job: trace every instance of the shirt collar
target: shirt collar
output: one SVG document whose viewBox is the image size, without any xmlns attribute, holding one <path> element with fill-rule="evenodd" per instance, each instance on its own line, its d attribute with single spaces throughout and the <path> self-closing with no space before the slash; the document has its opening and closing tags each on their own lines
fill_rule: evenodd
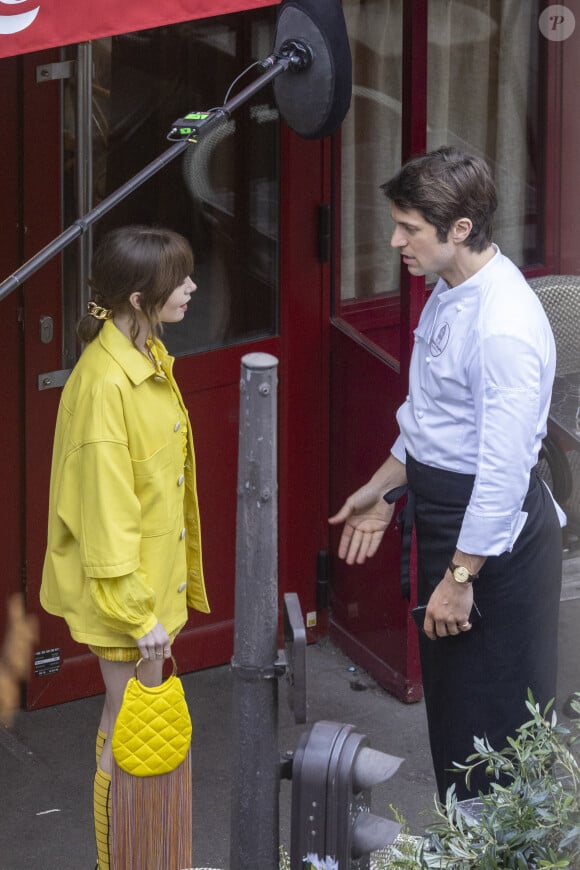
<svg viewBox="0 0 580 870">
<path fill-rule="evenodd" d="M 102 346 L 115 360 L 132 382 L 137 386 L 156 374 L 150 360 L 144 354 L 137 350 L 130 340 L 117 328 L 112 320 L 107 320 L 100 331 L 98 337 Z M 170 370 L 174 359 L 168 354 L 163 343 L 157 340 L 156 344 L 160 359 L 168 364 Z"/>
<path fill-rule="evenodd" d="M 455 294 L 467 295 L 479 291 L 489 272 L 492 271 L 502 258 L 501 252 L 497 244 L 491 243 L 495 251 L 494 256 L 479 270 L 460 284 L 450 288 L 442 278 L 438 283 L 437 295 L 442 299 L 446 299 Z"/>
</svg>

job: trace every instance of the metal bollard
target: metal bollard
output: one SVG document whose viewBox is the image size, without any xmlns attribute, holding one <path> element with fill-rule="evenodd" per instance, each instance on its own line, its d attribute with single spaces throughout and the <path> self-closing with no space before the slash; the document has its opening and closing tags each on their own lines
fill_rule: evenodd
<svg viewBox="0 0 580 870">
<path fill-rule="evenodd" d="M 276 667 L 278 614 L 277 487 L 277 358 L 266 353 L 253 353 L 243 357 L 241 362 L 236 551 L 235 628 L 232 668 L 233 681 L 232 728 L 233 753 L 230 870 L 252 870 L 278 867 L 280 761 L 278 749 L 278 684 Z"/>
</svg>

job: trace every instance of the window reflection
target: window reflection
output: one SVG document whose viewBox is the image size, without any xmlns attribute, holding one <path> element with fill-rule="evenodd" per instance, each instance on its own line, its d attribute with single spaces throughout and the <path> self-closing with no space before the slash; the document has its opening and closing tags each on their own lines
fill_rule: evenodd
<svg viewBox="0 0 580 870">
<path fill-rule="evenodd" d="M 494 236 L 503 251 L 521 267 L 540 262 L 543 258 L 541 213 L 543 173 L 542 130 L 540 126 L 540 40 L 537 22 L 540 11 L 540 2 L 522 3 L 518 0 L 429 0 L 428 36 L 428 150 L 444 144 L 452 145 L 485 158 L 491 166 L 498 189 L 499 199 Z"/>
<path fill-rule="evenodd" d="M 341 297 L 343 301 L 368 298 L 388 292 L 397 293 L 400 257 L 394 255 L 389 244 L 391 229 L 388 205 L 380 187 L 400 166 L 401 138 L 402 48 L 402 0 L 345 0 L 343 5 L 353 60 L 353 89 L 351 107 L 342 127 L 341 145 L 342 153 L 341 194 L 342 209 L 341 272 Z"/>
<path fill-rule="evenodd" d="M 195 253 L 195 280 L 198 287 L 183 323 L 166 330 L 164 339 L 174 354 L 183 355 L 269 336 L 277 333 L 278 255 L 278 115 L 269 85 L 236 112 L 234 118 L 190 148 L 124 200 L 95 225 L 94 242 L 109 228 L 134 222 L 169 226 L 189 238 Z M 253 61 L 269 54 L 274 35 L 275 11 L 270 9 L 175 25 L 94 41 L 93 124 L 93 188 L 96 205 L 171 146 L 166 137 L 175 119 L 193 110 L 205 110 L 222 104 L 231 83 Z M 66 223 L 75 221 L 75 82 L 66 84 L 64 130 Z M 72 268 L 65 269 L 68 283 L 75 282 Z"/>
<path fill-rule="evenodd" d="M 543 261 L 543 228 L 542 217 L 544 162 L 542 110 L 542 42 L 538 31 L 539 0 L 525 4 L 516 0 L 428 0 L 428 98 L 427 145 L 428 151 L 446 143 L 484 157 L 490 163 L 498 186 L 499 202 L 494 235 L 502 250 L 522 268 Z M 401 161 L 401 118 L 413 108 L 402 104 L 402 0 L 343 0 L 353 59 L 353 91 L 351 108 L 342 127 L 341 204 L 341 302 L 346 303 L 398 294 L 399 258 L 389 249 L 392 224 L 380 185 L 398 171 Z"/>
</svg>

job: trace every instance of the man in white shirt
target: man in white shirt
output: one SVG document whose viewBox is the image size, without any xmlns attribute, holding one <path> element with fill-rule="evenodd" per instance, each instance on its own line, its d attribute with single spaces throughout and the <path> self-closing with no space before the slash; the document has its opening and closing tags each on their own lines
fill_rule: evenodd
<svg viewBox="0 0 580 870">
<path fill-rule="evenodd" d="M 484 736 L 498 749 L 527 717 L 525 705 L 528 687 L 542 706 L 555 696 L 558 612 L 561 580 L 561 533 L 558 509 L 534 469 L 546 430 L 555 365 L 555 343 L 545 313 L 520 271 L 491 241 L 492 221 L 497 202 L 495 185 L 483 160 L 446 147 L 408 162 L 384 187 L 395 226 L 391 241 L 412 275 L 435 273 L 440 277 L 419 319 L 409 373 L 409 395 L 396 414 L 400 432 L 387 460 L 364 486 L 351 495 L 330 523 L 344 523 L 338 555 L 352 565 L 374 555 L 392 518 L 398 487 L 408 485 L 408 506 L 416 531 L 418 562 L 418 603 L 427 605 L 420 645 L 423 684 L 434 767 L 441 800 L 452 783 L 461 799 L 490 789 L 484 770 L 474 773 L 469 791 L 462 776 L 447 770 L 473 752 L 473 736 Z M 474 602 L 481 616 L 476 623 Z"/>
</svg>

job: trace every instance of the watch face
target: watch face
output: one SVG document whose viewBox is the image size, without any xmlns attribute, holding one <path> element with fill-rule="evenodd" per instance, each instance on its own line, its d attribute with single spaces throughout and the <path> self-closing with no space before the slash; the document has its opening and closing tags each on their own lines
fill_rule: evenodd
<svg viewBox="0 0 580 870">
<path fill-rule="evenodd" d="M 468 571 L 464 566 L 460 566 L 455 569 L 453 573 L 454 577 L 457 582 L 464 583 L 468 581 L 470 576 Z"/>
</svg>

